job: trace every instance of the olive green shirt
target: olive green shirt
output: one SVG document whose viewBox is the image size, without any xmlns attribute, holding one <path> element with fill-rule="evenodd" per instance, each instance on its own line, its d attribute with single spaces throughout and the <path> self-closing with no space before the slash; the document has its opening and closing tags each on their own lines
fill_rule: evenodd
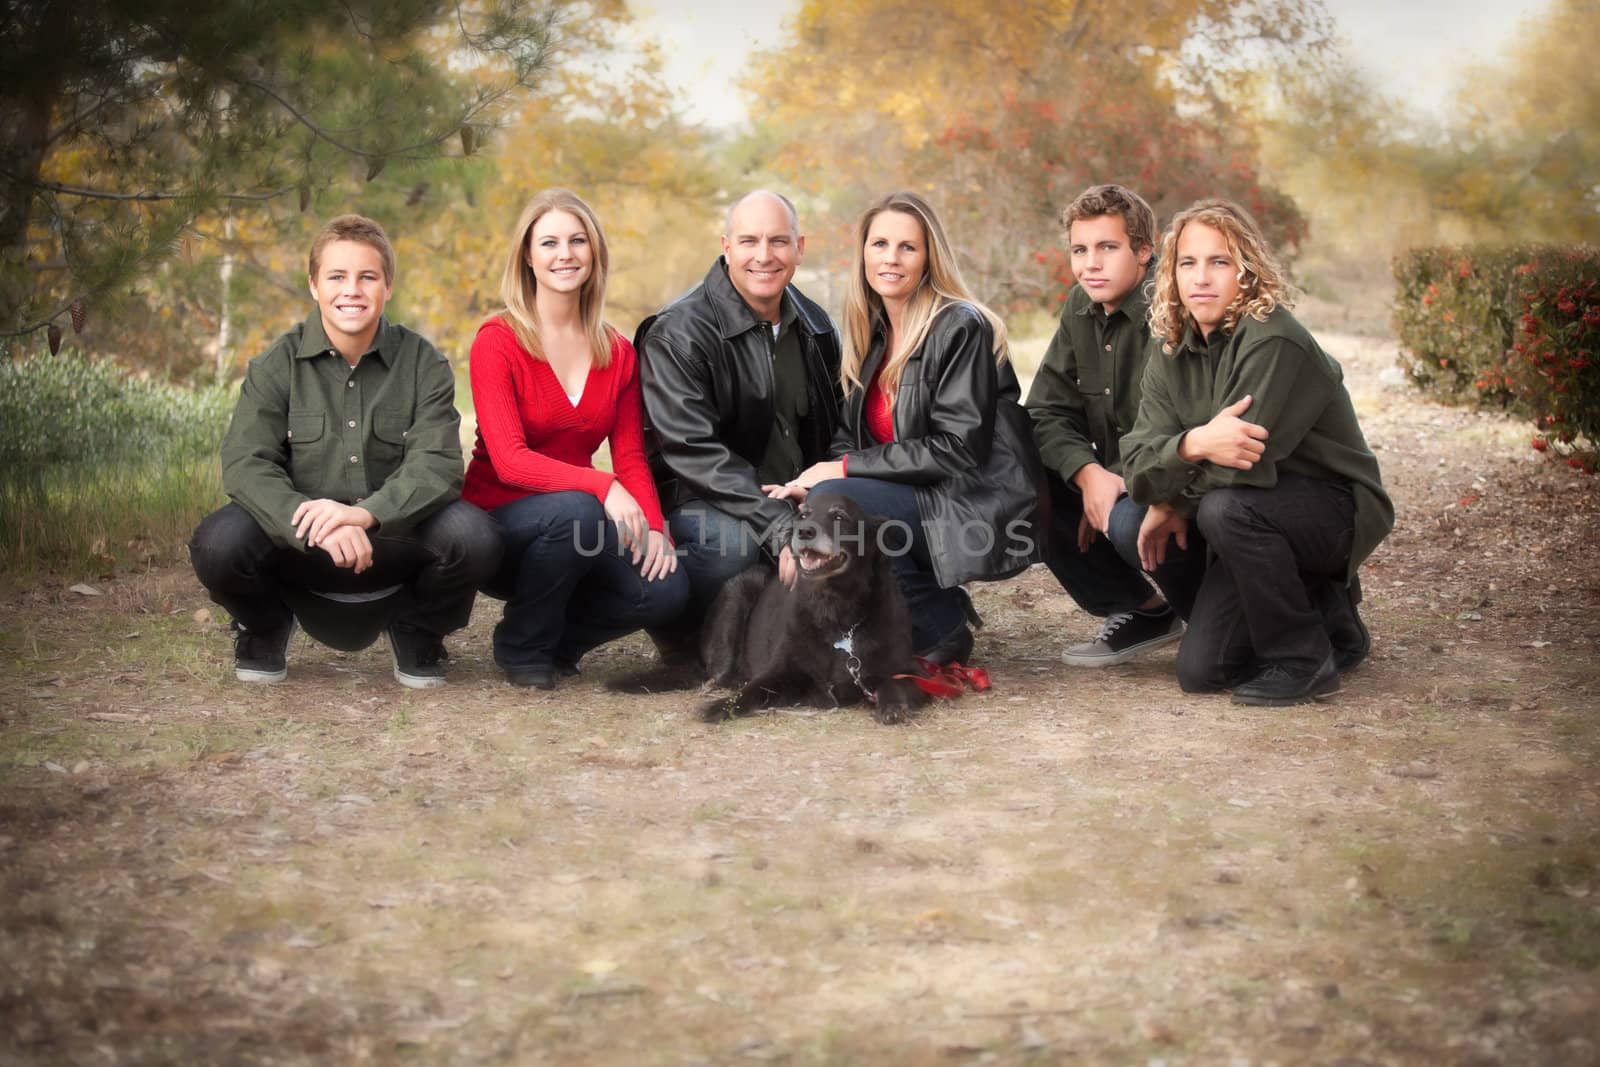
<svg viewBox="0 0 1600 1067">
<path fill-rule="evenodd" d="M 448 362 L 428 341 L 404 327 L 381 320 L 372 348 L 352 367 L 329 343 L 317 310 L 305 322 L 288 331 L 250 363 L 222 450 L 223 484 L 228 496 L 252 515 L 274 544 L 304 550 L 304 543 L 296 539 L 290 517 L 302 502 L 323 497 L 366 508 L 386 534 L 402 532 L 459 497 L 463 478 L 458 415 L 454 406 L 454 377 Z"/>
<path fill-rule="evenodd" d="M 797 436 L 798 427 L 809 412 L 806 375 L 796 327 L 798 312 L 785 295 L 782 303 L 778 333 L 772 348 L 773 392 L 773 426 L 757 477 L 764 484 L 782 483 L 794 478 L 804 468 L 804 455 Z"/>
<path fill-rule="evenodd" d="M 1122 473 L 1120 439 L 1133 425 L 1139 405 L 1142 379 L 1149 341 L 1148 300 L 1143 279 L 1109 315 L 1079 286 L 1073 287 L 1025 402 L 1033 423 L 1033 434 L 1046 468 L 1071 485 L 1073 475 L 1086 464 L 1097 463 L 1113 473 Z"/>
<path fill-rule="evenodd" d="M 1263 323 L 1247 316 L 1231 334 L 1215 329 L 1208 343 L 1192 325 L 1172 355 L 1154 350 L 1147 363 L 1136 424 L 1122 441 L 1124 473 L 1132 499 L 1141 504 L 1167 503 L 1191 518 L 1206 491 L 1229 486 L 1274 487 L 1281 471 L 1350 485 L 1355 505 L 1354 537 L 1349 573 L 1356 570 L 1394 526 L 1394 507 L 1382 484 L 1377 460 L 1367 445 L 1343 381 L 1342 369 L 1287 310 L 1279 307 Z M 1186 461 L 1177 454 L 1183 435 L 1247 395 L 1253 399 L 1240 418 L 1269 429 L 1263 457 L 1249 470 Z"/>
</svg>

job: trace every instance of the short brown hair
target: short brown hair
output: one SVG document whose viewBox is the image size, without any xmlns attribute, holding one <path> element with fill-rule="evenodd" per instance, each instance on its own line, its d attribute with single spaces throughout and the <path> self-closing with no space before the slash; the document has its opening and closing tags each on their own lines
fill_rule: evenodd
<svg viewBox="0 0 1600 1067">
<path fill-rule="evenodd" d="M 1070 230 L 1073 223 L 1079 220 L 1116 215 L 1123 219 L 1131 247 L 1135 251 L 1147 247 L 1154 248 L 1157 232 L 1155 213 L 1144 199 L 1129 189 L 1115 184 L 1103 184 L 1089 187 L 1081 193 L 1061 212 L 1064 239 L 1070 241 Z"/>
<path fill-rule="evenodd" d="M 358 214 L 345 214 L 330 220 L 317 235 L 312 244 L 309 255 L 309 274 L 313 281 L 317 278 L 322 250 L 331 242 L 343 240 L 368 245 L 380 253 L 386 284 L 393 285 L 397 268 L 395 251 L 386 233 L 378 222 Z"/>
</svg>

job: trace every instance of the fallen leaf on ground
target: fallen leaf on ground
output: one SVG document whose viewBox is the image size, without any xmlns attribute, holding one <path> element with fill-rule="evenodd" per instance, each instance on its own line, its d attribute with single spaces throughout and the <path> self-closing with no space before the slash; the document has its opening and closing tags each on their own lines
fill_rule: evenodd
<svg viewBox="0 0 1600 1067">
<path fill-rule="evenodd" d="M 101 591 L 93 586 L 82 583 L 78 583 L 69 587 L 69 591 L 83 596 L 96 597 L 103 595 Z"/>
</svg>

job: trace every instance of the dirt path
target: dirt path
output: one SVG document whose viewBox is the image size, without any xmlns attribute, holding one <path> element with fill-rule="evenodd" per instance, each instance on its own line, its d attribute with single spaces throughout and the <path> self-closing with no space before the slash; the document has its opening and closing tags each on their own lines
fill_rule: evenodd
<svg viewBox="0 0 1600 1067">
<path fill-rule="evenodd" d="M 1264 712 L 1178 692 L 1169 655 L 1105 672 L 1070 672 L 1053 657 L 1094 627 L 1039 570 L 977 593 L 988 624 L 977 651 L 997 682 L 904 728 L 877 727 L 863 713 L 781 714 L 714 729 L 692 721 L 690 695 L 642 699 L 603 694 L 600 679 L 643 664 L 644 643 L 631 639 L 591 657 L 582 679 L 541 697 L 504 687 L 486 656 L 491 606 L 454 645 L 452 685 L 429 695 L 399 690 L 379 650 L 344 656 L 295 640 L 288 684 L 259 690 L 232 683 L 228 645 L 190 574 L 177 569 L 107 582 L 98 598 L 41 588 L 0 605 L 0 1064 L 290 1063 L 731 1064 L 1593 1064 L 1600 1061 L 1600 692 L 1600 575 L 1592 559 L 1600 484 L 1534 458 L 1518 425 L 1426 405 L 1378 379 L 1393 353 L 1381 344 L 1331 338 L 1400 508 L 1400 527 L 1364 573 L 1376 653 L 1330 704 Z"/>
</svg>

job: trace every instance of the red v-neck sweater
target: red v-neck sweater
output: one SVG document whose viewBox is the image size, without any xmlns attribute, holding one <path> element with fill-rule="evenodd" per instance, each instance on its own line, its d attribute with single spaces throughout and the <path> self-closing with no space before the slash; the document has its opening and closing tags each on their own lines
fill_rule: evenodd
<svg viewBox="0 0 1600 1067">
<path fill-rule="evenodd" d="M 548 363 L 531 357 L 502 318 L 495 317 L 482 324 L 470 350 L 470 379 L 478 426 L 476 443 L 466 471 L 463 499 L 487 511 L 531 494 L 573 490 L 588 492 L 603 502 L 614 480 L 619 480 L 643 510 L 653 531 L 664 530 L 659 500 L 643 450 L 641 397 L 636 354 L 630 342 L 614 332 L 610 364 L 604 369 L 591 367 L 576 409 Z M 594 469 L 593 454 L 608 437 L 614 474 Z"/>
</svg>

